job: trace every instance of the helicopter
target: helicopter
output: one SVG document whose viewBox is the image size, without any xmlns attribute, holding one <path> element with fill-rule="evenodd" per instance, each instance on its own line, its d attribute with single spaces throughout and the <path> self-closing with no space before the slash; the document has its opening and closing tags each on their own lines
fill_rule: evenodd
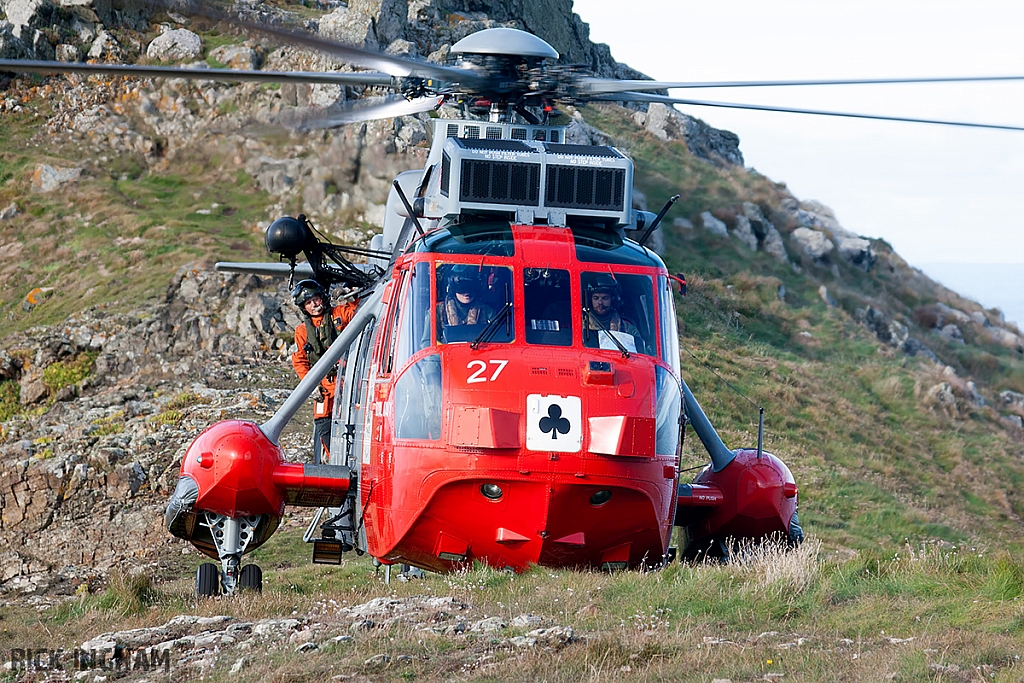
<svg viewBox="0 0 1024 683">
<path fill-rule="evenodd" d="M 567 144 L 565 127 L 555 120 L 556 105 L 599 101 L 719 104 L 667 96 L 657 91 L 710 84 L 597 78 L 581 68 L 554 64 L 559 52 L 536 35 L 510 28 L 486 28 L 453 44 L 451 64 L 439 65 L 348 46 L 307 34 L 232 18 L 236 25 L 284 42 L 324 52 L 371 71 L 338 73 L 241 71 L 0 60 L 0 71 L 95 73 L 235 81 L 335 83 L 393 90 L 388 97 L 350 102 L 298 125 L 313 128 L 433 111 L 446 102 L 458 106 L 460 118 L 431 118 L 431 146 L 424 169 L 400 173 L 389 192 L 382 229 L 363 250 L 321 241 L 305 216 L 279 218 L 266 229 L 266 246 L 283 261 L 263 264 L 220 263 L 218 270 L 314 279 L 327 289 L 336 284 L 357 292 L 359 311 L 270 420 L 262 424 L 231 419 L 210 426 L 187 448 L 165 518 L 168 530 L 214 560 L 198 566 L 195 591 L 204 596 L 262 588 L 262 569 L 241 560 L 273 536 L 288 505 L 318 509 L 304 536 L 316 563 L 339 564 L 345 552 L 368 554 L 383 565 L 408 565 L 442 573 L 477 562 L 521 572 L 534 565 L 612 570 L 658 566 L 673 559 L 672 532 L 680 528 L 683 557 L 728 557 L 737 540 L 780 537 L 793 546 L 802 542 L 796 481 L 783 460 L 764 450 L 761 427 L 756 448 L 728 448 L 681 375 L 675 294 L 686 286 L 645 243 L 667 213 L 633 210 L 633 163 L 616 147 Z M 328 463 L 286 463 L 280 444 L 281 433 L 323 378 L 334 369 L 343 376 L 335 406 Z M 461 325 L 445 324 L 445 303 L 459 277 L 473 281 L 474 294 L 491 313 Z M 710 461 L 689 484 L 681 480 L 680 454 L 687 424 L 705 447 Z M 610 326 L 598 307 L 604 296 L 621 321 Z M 889 83 L 971 79 L 886 79 Z"/>
</svg>

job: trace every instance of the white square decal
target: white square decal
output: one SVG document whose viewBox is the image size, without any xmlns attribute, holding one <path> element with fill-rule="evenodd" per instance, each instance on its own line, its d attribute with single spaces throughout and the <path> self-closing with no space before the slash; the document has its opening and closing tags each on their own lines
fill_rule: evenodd
<svg viewBox="0 0 1024 683">
<path fill-rule="evenodd" d="M 582 451 L 582 416 L 581 399 L 576 396 L 567 396 L 531 394 L 527 396 L 527 433 L 526 446 L 529 451 L 565 452 L 573 453 Z"/>
</svg>

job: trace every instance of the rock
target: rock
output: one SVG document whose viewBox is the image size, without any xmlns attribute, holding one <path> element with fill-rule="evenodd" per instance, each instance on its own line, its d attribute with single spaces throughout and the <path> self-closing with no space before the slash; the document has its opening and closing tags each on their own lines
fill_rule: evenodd
<svg viewBox="0 0 1024 683">
<path fill-rule="evenodd" d="M 750 220 L 745 216 L 741 215 L 736 218 L 737 223 L 732 232 L 733 236 L 738 239 L 752 251 L 756 251 L 758 244 L 757 238 L 753 231 Z"/>
<path fill-rule="evenodd" d="M 31 178 L 32 190 L 36 192 L 50 192 L 65 184 L 76 180 L 82 175 L 83 168 L 72 168 L 54 167 L 41 163 L 36 165 Z"/>
<path fill-rule="evenodd" d="M 840 225 L 832 209 L 814 200 L 808 200 L 799 203 L 799 207 L 791 213 L 799 226 L 813 228 L 827 231 L 832 238 L 847 237 L 857 238 L 858 236 Z"/>
<path fill-rule="evenodd" d="M 1001 403 L 1002 407 L 1011 409 L 1024 411 L 1024 394 L 1009 390 L 1005 390 L 1000 392 L 998 396 Z"/>
<path fill-rule="evenodd" d="M 9 220 L 17 216 L 19 212 L 19 206 L 14 202 L 12 202 L 1 210 L 0 211 L 0 221 L 4 221 Z"/>
<path fill-rule="evenodd" d="M 713 128 L 702 121 L 686 115 L 672 107 L 659 103 L 651 103 L 641 124 L 656 137 L 664 141 L 678 140 L 684 141 L 688 149 L 697 157 L 707 161 L 737 165 L 743 165 L 743 158 L 739 148 L 739 138 L 734 133 Z"/>
<path fill-rule="evenodd" d="M 877 261 L 877 258 L 871 250 L 871 244 L 869 240 L 859 237 L 837 236 L 837 246 L 841 256 L 849 262 L 861 268 L 866 272 L 870 272 Z"/>
<path fill-rule="evenodd" d="M 993 341 L 1008 348 L 1018 350 L 1024 344 L 1024 340 L 1015 333 L 1000 326 L 987 326 L 982 329 Z"/>
<path fill-rule="evenodd" d="M 764 252 L 772 256 L 777 260 L 784 263 L 790 262 L 781 235 L 778 231 L 772 224 L 768 223 L 766 233 L 762 242 L 762 248 Z"/>
<path fill-rule="evenodd" d="M 575 637 L 573 629 L 567 626 L 554 626 L 556 627 L 536 629 L 525 634 L 527 638 L 532 638 L 536 640 L 538 644 L 546 645 L 554 647 L 560 647 L 568 644 L 574 641 Z"/>
<path fill-rule="evenodd" d="M 244 657 L 239 657 L 232 666 L 229 672 L 230 675 L 236 675 L 240 674 L 243 669 L 248 665 L 248 660 Z"/>
<path fill-rule="evenodd" d="M 49 391 L 43 381 L 43 372 L 42 368 L 33 366 L 23 373 L 19 381 L 20 391 L 19 400 L 22 406 L 26 406 L 31 405 L 40 401 L 48 395 Z"/>
<path fill-rule="evenodd" d="M 986 399 L 979 392 L 976 385 L 973 381 L 968 381 L 966 384 L 966 389 L 967 397 L 973 407 L 982 408 L 986 406 Z"/>
<path fill-rule="evenodd" d="M 799 251 L 817 261 L 823 260 L 833 249 L 834 245 L 823 232 L 813 229 L 805 227 L 799 227 L 790 234 L 790 239 L 796 243 Z"/>
<path fill-rule="evenodd" d="M 944 325 L 946 320 L 952 320 L 960 325 L 965 325 L 972 322 L 971 316 L 961 310 L 952 308 L 942 303 L 937 303 L 933 305 L 935 309 L 939 314 L 939 318 L 935 326 L 940 328 Z"/>
<path fill-rule="evenodd" d="M 523 628 L 531 626 L 536 626 L 542 623 L 543 621 L 542 617 L 532 614 L 523 614 L 516 617 L 512 620 L 511 625 L 514 628 Z"/>
<path fill-rule="evenodd" d="M 857 309 L 856 317 L 872 331 L 880 341 L 894 347 L 901 348 L 909 337 L 909 330 L 904 324 L 892 319 L 883 312 L 872 307 L 865 309 Z"/>
<path fill-rule="evenodd" d="M 489 617 L 476 622 L 471 625 L 470 631 L 475 632 L 487 633 L 494 632 L 507 628 L 507 623 L 502 617 Z"/>
<path fill-rule="evenodd" d="M 200 57 L 202 49 L 202 42 L 200 36 L 186 29 L 176 29 L 165 32 L 153 39 L 148 46 L 146 52 L 147 57 L 166 61 L 191 61 Z"/>
<path fill-rule="evenodd" d="M 1018 415 L 1012 415 L 1008 416 L 1002 416 L 1000 419 L 1001 422 L 1013 428 L 1024 430 L 1024 418 Z"/>
<path fill-rule="evenodd" d="M 76 62 L 80 60 L 80 52 L 76 46 L 62 43 L 57 45 L 55 49 L 55 56 L 58 61 L 69 62 Z"/>
<path fill-rule="evenodd" d="M 379 664 L 385 664 L 391 661 L 391 657 L 386 654 L 378 654 L 369 658 L 364 661 L 364 665 L 367 666 Z"/>
<path fill-rule="evenodd" d="M 702 224 L 705 229 L 716 235 L 724 237 L 728 236 L 728 230 L 726 224 L 712 215 L 709 211 L 706 211 L 701 213 Z"/>
<path fill-rule="evenodd" d="M 113 35 L 104 30 L 100 30 L 92 44 L 88 52 L 89 59 L 102 59 L 111 58 L 118 60 L 123 59 L 123 52 Z"/>
<path fill-rule="evenodd" d="M 0 348 L 0 380 L 8 380 L 17 378 L 22 366 L 22 364 L 20 360 L 10 355 L 8 351 Z"/>
<path fill-rule="evenodd" d="M 929 359 L 936 363 L 940 363 L 939 358 L 925 345 L 917 339 L 908 337 L 901 349 L 909 356 L 915 356 L 920 355 Z"/>
<path fill-rule="evenodd" d="M 836 307 L 838 304 L 829 292 L 827 287 L 825 285 L 821 285 L 818 290 L 819 297 L 830 307 Z"/>
<path fill-rule="evenodd" d="M 693 230 L 694 226 L 693 222 L 685 218 L 680 217 L 673 220 L 673 225 L 676 229 L 689 230 Z"/>
<path fill-rule="evenodd" d="M 940 406 L 947 410 L 947 412 L 954 413 L 957 409 L 957 403 L 950 382 L 943 382 L 930 388 L 926 395 Z"/>
<path fill-rule="evenodd" d="M 259 54 L 252 48 L 246 45 L 235 45 L 233 46 L 222 46 L 210 51 L 209 57 L 216 61 L 221 63 L 232 69 L 247 70 L 255 70 L 259 68 L 261 64 L 261 60 Z"/>
<path fill-rule="evenodd" d="M 576 114 L 570 122 L 565 131 L 565 140 L 567 144 L 575 144 L 595 146 L 608 146 L 612 144 L 611 138 L 601 131 L 587 123 L 583 120 L 582 116 Z"/>
<path fill-rule="evenodd" d="M 954 324 L 948 324 L 941 328 L 939 335 L 948 341 L 961 344 L 965 344 L 963 336 L 958 326 Z"/>
</svg>

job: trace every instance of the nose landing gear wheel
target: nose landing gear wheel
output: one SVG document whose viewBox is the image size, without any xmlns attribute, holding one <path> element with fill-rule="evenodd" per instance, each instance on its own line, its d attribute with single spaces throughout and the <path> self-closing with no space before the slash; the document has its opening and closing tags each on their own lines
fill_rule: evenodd
<svg viewBox="0 0 1024 683">
<path fill-rule="evenodd" d="M 220 594 L 220 568 L 215 564 L 207 562 L 200 564 L 197 570 L 196 583 L 196 594 L 200 597 L 212 597 Z"/>
<path fill-rule="evenodd" d="M 258 592 L 262 592 L 262 571 L 260 567 L 253 564 L 242 566 L 239 576 L 239 584 L 241 588 Z"/>
</svg>

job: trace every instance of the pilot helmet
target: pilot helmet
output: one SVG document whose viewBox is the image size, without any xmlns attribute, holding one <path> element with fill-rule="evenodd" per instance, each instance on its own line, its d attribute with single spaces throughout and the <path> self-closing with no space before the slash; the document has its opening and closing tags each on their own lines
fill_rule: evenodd
<svg viewBox="0 0 1024 683">
<path fill-rule="evenodd" d="M 484 285 L 484 279 L 480 267 L 469 265 L 455 265 L 451 269 L 448 275 L 448 292 L 453 295 L 458 293 L 479 296 Z"/>
<path fill-rule="evenodd" d="M 328 296 L 325 290 L 316 280 L 310 279 L 306 279 L 297 283 L 292 290 L 292 295 L 295 305 L 302 309 L 307 302 L 316 296 L 320 296 L 324 300 L 325 304 L 328 302 Z"/>
<path fill-rule="evenodd" d="M 610 295 L 612 300 L 612 306 L 616 308 L 620 307 L 622 289 L 618 281 L 611 274 L 601 273 L 595 275 L 586 288 L 587 296 L 587 304 L 590 305 L 590 301 L 593 294 L 598 293 L 605 293 Z"/>
</svg>

